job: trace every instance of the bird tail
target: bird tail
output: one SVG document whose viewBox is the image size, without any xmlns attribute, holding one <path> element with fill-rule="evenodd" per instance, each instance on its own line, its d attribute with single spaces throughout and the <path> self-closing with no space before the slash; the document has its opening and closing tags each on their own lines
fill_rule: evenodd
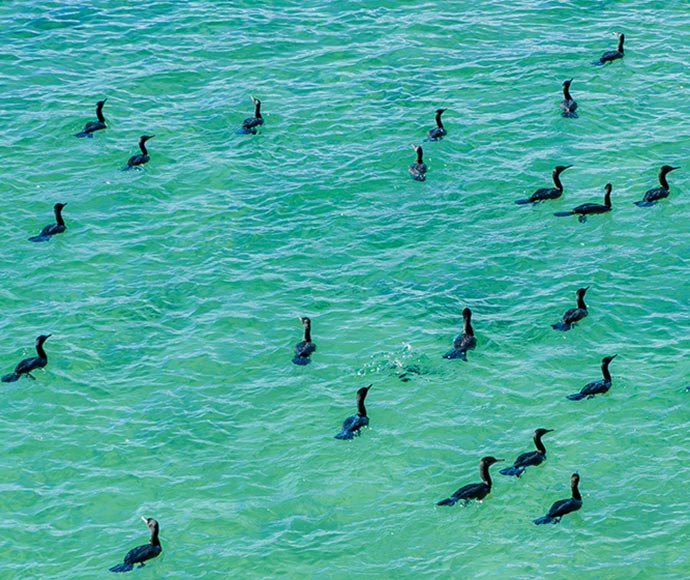
<svg viewBox="0 0 690 580">
<path fill-rule="evenodd" d="M 48 235 L 48 236 L 39 235 L 34 236 L 27 239 L 30 241 L 35 242 L 41 242 L 48 241 L 50 240 L 52 236 Z"/>
<path fill-rule="evenodd" d="M 559 322 L 551 325 L 553 329 L 561 331 L 565 331 L 570 330 L 570 329 L 572 325 L 561 321 Z"/>
<path fill-rule="evenodd" d="M 446 359 L 460 359 L 464 361 L 468 360 L 465 350 L 457 349 L 453 349 L 442 356 Z"/>
<path fill-rule="evenodd" d="M 250 128 L 250 129 L 242 127 L 234 132 L 237 134 L 249 134 L 256 135 L 257 133 L 256 129 Z"/>
<path fill-rule="evenodd" d="M 340 433 L 334 436 L 334 438 L 342 440 L 350 440 L 354 438 L 354 433 L 351 431 L 344 429 L 340 432 Z"/>
<path fill-rule="evenodd" d="M 577 113 L 569 111 L 562 113 L 562 117 L 567 118 L 579 118 L 579 116 Z"/>
<path fill-rule="evenodd" d="M 574 215 L 574 212 L 570 211 L 565 211 L 561 212 L 556 212 L 555 211 L 554 216 L 561 217 L 565 217 L 569 216 Z"/>
<path fill-rule="evenodd" d="M 297 365 L 304 366 L 310 364 L 311 360 L 309 357 L 306 357 L 297 356 L 293 357 L 292 362 Z"/>
<path fill-rule="evenodd" d="M 13 372 L 2 376 L 1 381 L 4 382 L 13 382 L 17 381 L 20 377 L 21 376 L 19 373 Z"/>
<path fill-rule="evenodd" d="M 456 504 L 457 500 L 451 497 L 452 498 L 447 498 L 436 503 L 438 504 L 435 505 L 442 506 L 452 506 Z"/>
<path fill-rule="evenodd" d="M 425 174 L 421 173 L 414 173 L 410 175 L 412 175 L 412 179 L 418 181 L 423 182 L 427 179 L 426 178 Z"/>
<path fill-rule="evenodd" d="M 114 572 L 122 572 L 131 571 L 133 568 L 133 564 L 124 562 L 122 563 L 117 565 L 110 568 L 109 571 Z"/>
<path fill-rule="evenodd" d="M 567 396 L 566 398 L 570 400 L 579 400 L 584 399 L 586 395 L 585 395 L 581 393 L 578 393 Z"/>
<path fill-rule="evenodd" d="M 541 517 L 534 520 L 533 521 L 534 524 L 539 525 L 551 523 L 551 524 L 555 524 L 559 522 L 560 521 L 556 518 L 547 515 Z"/>
<path fill-rule="evenodd" d="M 600 60 L 595 60 L 597 61 L 592 61 L 592 64 L 596 66 L 601 66 L 606 63 Z"/>
<path fill-rule="evenodd" d="M 635 205 L 639 207 L 649 207 L 655 205 L 656 202 L 642 200 L 642 201 L 635 202 Z"/>
<path fill-rule="evenodd" d="M 89 132 L 81 131 L 82 132 L 76 133 L 75 132 L 74 136 L 80 138 L 86 137 L 89 138 L 93 138 L 93 133 Z"/>
<path fill-rule="evenodd" d="M 520 199 L 515 201 L 516 204 L 521 205 L 525 205 L 533 202 L 528 198 L 525 199 Z"/>
<path fill-rule="evenodd" d="M 519 468 L 514 466 L 510 466 L 500 470 L 500 473 L 504 475 L 520 477 L 520 476 L 525 470 L 525 468 Z"/>
</svg>

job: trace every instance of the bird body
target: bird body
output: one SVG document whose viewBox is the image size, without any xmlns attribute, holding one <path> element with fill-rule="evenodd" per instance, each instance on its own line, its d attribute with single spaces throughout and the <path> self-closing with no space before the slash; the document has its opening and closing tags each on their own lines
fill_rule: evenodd
<svg viewBox="0 0 690 580">
<path fill-rule="evenodd" d="M 467 361 L 467 357 L 466 354 L 468 350 L 472 350 L 476 347 L 477 341 L 471 323 L 471 311 L 468 307 L 463 310 L 463 332 L 455 337 L 453 342 L 452 349 L 442 356 L 443 358 L 450 359 L 460 358 L 462 360 Z"/>
<path fill-rule="evenodd" d="M 541 440 L 543 435 L 554 430 L 548 429 L 539 428 L 534 431 L 533 438 L 536 450 L 534 451 L 523 453 L 518 456 L 512 466 L 500 470 L 500 474 L 519 477 L 525 471 L 526 467 L 540 465 L 546 458 L 546 450 Z"/>
<path fill-rule="evenodd" d="M 360 388 L 357 392 L 356 403 L 357 401 L 357 414 L 350 416 L 343 421 L 341 432 L 335 435 L 336 439 L 348 440 L 360 435 L 360 429 L 369 425 L 369 420 L 364 403 L 367 394 L 372 385 Z"/>
<path fill-rule="evenodd" d="M 612 378 L 609 369 L 609 363 L 618 355 L 603 357 L 601 367 L 603 377 L 601 380 L 590 382 L 583 387 L 579 393 L 567 396 L 568 399 L 573 400 L 580 400 L 585 398 L 592 398 L 597 394 L 602 394 L 608 392 L 612 384 Z"/>
<path fill-rule="evenodd" d="M 141 152 L 141 154 L 134 155 L 127 160 L 127 164 L 122 170 L 128 170 L 135 167 L 148 163 L 150 159 L 145 143 L 150 139 L 154 137 L 153 135 L 143 135 L 139 138 L 138 142 Z"/>
<path fill-rule="evenodd" d="M 670 192 L 668 182 L 666 178 L 667 174 L 674 170 L 679 169 L 679 167 L 674 167 L 667 165 L 665 165 L 660 168 L 658 175 L 660 186 L 647 190 L 642 201 L 635 202 L 635 205 L 642 207 L 646 207 L 654 205 L 659 200 L 668 197 Z"/>
<path fill-rule="evenodd" d="M 300 317 L 304 329 L 303 340 L 295 345 L 295 354 L 292 360 L 293 363 L 299 365 L 308 365 L 311 361 L 310 356 L 316 349 L 316 345 L 311 340 L 311 320 L 307 317 Z"/>
<path fill-rule="evenodd" d="M 566 212 L 557 212 L 553 215 L 560 217 L 575 215 L 579 215 L 578 219 L 581 223 L 585 222 L 588 215 L 605 213 L 612 210 L 610 195 L 611 196 L 612 187 L 610 183 L 605 185 L 604 204 L 592 203 L 585 203 L 577 206 L 571 210 Z"/>
<path fill-rule="evenodd" d="M 447 109 L 437 109 L 435 112 L 435 117 L 436 127 L 432 128 L 427 131 L 427 136 L 426 141 L 436 141 L 441 139 L 448 133 L 442 123 L 441 116 Z"/>
<path fill-rule="evenodd" d="M 623 58 L 624 54 L 624 46 L 625 35 L 622 33 L 615 33 L 618 38 L 618 42 L 617 49 L 613 50 L 605 51 L 601 56 L 598 61 L 594 61 L 594 65 L 602 65 L 608 62 L 619 59 Z"/>
<path fill-rule="evenodd" d="M 255 97 L 251 96 L 253 102 L 255 107 L 254 116 L 244 119 L 240 129 L 236 132 L 243 134 L 257 134 L 257 128 L 264 124 L 264 120 L 261 114 L 261 101 Z"/>
<path fill-rule="evenodd" d="M 479 468 L 481 483 L 474 483 L 466 485 L 458 489 L 448 498 L 436 503 L 440 506 L 452 506 L 457 502 L 462 500 L 466 504 L 473 499 L 480 501 L 486 497 L 490 493 L 492 486 L 492 481 L 489 472 L 489 467 L 497 462 L 503 461 L 503 459 L 497 459 L 491 456 L 481 458 Z"/>
<path fill-rule="evenodd" d="M 566 310 L 561 321 L 551 326 L 556 330 L 567 331 L 577 322 L 588 316 L 588 310 L 584 300 L 585 294 L 589 287 L 584 288 L 581 288 L 576 291 L 577 307 Z"/>
<path fill-rule="evenodd" d="M 151 533 L 150 540 L 148 544 L 143 545 L 133 548 L 125 555 L 123 563 L 113 566 L 109 570 L 113 572 L 123 572 L 132 570 L 135 564 L 139 563 L 142 567 L 145 561 L 156 557 L 161 553 L 162 549 L 159 539 L 159 524 L 154 518 L 141 518 L 147 525 Z"/>
<path fill-rule="evenodd" d="M 417 181 L 425 181 L 426 177 L 427 167 L 423 160 L 423 150 L 421 146 L 417 145 L 413 145 L 413 147 L 416 152 L 416 161 L 409 166 L 409 172 L 412 178 Z"/>
<path fill-rule="evenodd" d="M 580 478 L 578 473 L 574 473 L 571 477 L 571 498 L 556 501 L 552 505 L 546 515 L 536 519 L 534 523 L 538 525 L 550 523 L 554 524 L 559 523 L 561 518 L 568 513 L 579 510 L 582 506 L 582 498 L 578 488 Z"/>
<path fill-rule="evenodd" d="M 66 226 L 61 214 L 62 210 L 67 204 L 65 203 L 56 203 L 54 206 L 54 212 L 56 223 L 45 226 L 37 236 L 33 236 L 29 238 L 29 241 L 38 242 L 49 241 L 53 235 L 62 233 L 66 230 Z"/>
<path fill-rule="evenodd" d="M 97 121 L 90 121 L 85 124 L 81 132 L 75 134 L 76 137 L 85 137 L 92 138 L 95 131 L 106 129 L 107 127 L 102 111 L 104 105 L 107 99 L 97 102 L 96 109 Z"/>
<path fill-rule="evenodd" d="M 564 97 L 560 105 L 562 112 L 562 116 L 568 118 L 577 118 L 578 116 L 576 112 L 578 106 L 576 101 L 572 97 L 569 90 L 573 79 L 569 79 L 562 83 L 563 97 Z"/>
<path fill-rule="evenodd" d="M 31 372 L 36 369 L 45 367 L 48 364 L 47 355 L 43 347 L 44 342 L 52 335 L 41 335 L 36 338 L 35 343 L 35 347 L 37 352 L 37 356 L 24 359 L 17 364 L 13 373 L 7 374 L 2 377 L 2 382 L 13 382 L 18 380 L 23 374 L 33 379 Z"/>
<path fill-rule="evenodd" d="M 517 200 L 514 202 L 519 205 L 539 203 L 546 200 L 559 198 L 563 192 L 563 186 L 559 177 L 561 173 L 573 165 L 569 165 L 567 166 L 557 166 L 553 169 L 552 176 L 554 187 L 548 188 L 538 188 L 529 198 Z"/>
</svg>

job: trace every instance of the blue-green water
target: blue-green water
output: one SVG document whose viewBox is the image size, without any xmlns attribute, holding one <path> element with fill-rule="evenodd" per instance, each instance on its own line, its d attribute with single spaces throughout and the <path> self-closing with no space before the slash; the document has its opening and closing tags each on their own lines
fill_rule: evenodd
<svg viewBox="0 0 690 580">
<path fill-rule="evenodd" d="M 0 303 L 0 361 L 3 374 L 31 352 L 35 335 L 49 332 L 47 369 L 2 388 L 0 483 L 0 578 L 105 578 L 129 548 L 147 541 L 141 514 L 159 519 L 164 554 L 134 574 L 142 578 L 621 578 L 686 578 L 688 568 L 687 423 L 690 221 L 687 162 L 690 13 L 685 2 L 348 2 L 153 2 L 6 2 L 0 5 L 3 81 L 0 103 L 0 153 L 4 161 Z M 484 503 L 446 509 L 434 505 L 462 484 L 477 481 L 478 458 L 489 453 L 509 460 L 531 447 L 531 432 L 538 426 L 556 429 L 545 438 L 549 460 L 518 480 L 495 475 L 494 490 Z M 579 471 L 585 506 L 557 526 L 537 527 L 530 522 L 568 492 L 569 475 Z M 369 383 L 370 429 L 351 443 L 331 438 L 354 408 L 355 390 Z M 472 307 L 479 344 L 467 363 L 443 360 L 467 306 Z M 409 180 L 407 168 L 440 106 L 450 135 L 440 143 L 425 143 L 426 183 Z M 569 164 L 563 198 L 531 208 L 512 203 L 548 183 L 555 164 Z M 564 398 L 599 375 L 600 357 L 617 352 L 609 394 L 577 403 Z M 599 201 L 605 182 L 613 183 L 613 211 L 583 223 L 551 215 L 586 201 Z M 653 208 L 634 207 L 665 162 L 684 167 L 670 175 L 671 196 Z M 590 317 L 566 334 L 549 328 L 587 284 Z M 293 346 L 302 337 L 298 315 L 311 315 L 317 350 L 308 368 L 290 364 Z M 50 221 L 52 204 L 66 201 L 67 232 L 43 245 L 25 241 Z M 94 114 L 95 101 L 106 97 L 108 129 L 87 140 L 72 137 Z M 257 137 L 233 132 L 252 111 L 251 94 L 263 99 L 266 123 Z M 152 160 L 142 172 L 118 172 L 146 132 Z M 572 77 L 580 119 L 560 118 L 561 81 Z M 613 31 L 626 32 L 626 57 L 604 68 L 590 62 L 616 44 Z M 404 383 L 397 375 L 409 364 L 422 371 Z"/>
</svg>

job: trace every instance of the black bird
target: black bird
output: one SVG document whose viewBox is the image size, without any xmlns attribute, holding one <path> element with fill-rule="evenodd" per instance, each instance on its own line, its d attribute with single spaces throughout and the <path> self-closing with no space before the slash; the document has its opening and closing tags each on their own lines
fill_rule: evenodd
<svg viewBox="0 0 690 580">
<path fill-rule="evenodd" d="M 96 111 L 97 121 L 90 121 L 85 124 L 83 130 L 80 132 L 75 134 L 76 137 L 87 137 L 92 138 L 95 131 L 101 130 L 107 128 L 102 111 L 104 105 L 107 99 L 105 99 L 96 103 Z"/>
<path fill-rule="evenodd" d="M 127 170 L 142 165 L 146 163 L 150 160 L 145 144 L 148 140 L 154 137 L 153 135 L 144 135 L 139 137 L 138 143 L 142 154 L 133 155 L 127 162 L 127 166 L 122 169 Z"/>
<path fill-rule="evenodd" d="M 426 177 L 427 167 L 423 160 L 423 150 L 421 146 L 417 145 L 412 146 L 416 153 L 417 157 L 415 162 L 409 166 L 409 172 L 413 179 L 419 181 L 425 181 Z"/>
<path fill-rule="evenodd" d="M 570 94 L 570 86 L 573 79 L 569 79 L 562 83 L 563 95 L 564 97 L 560 105 L 562 112 L 562 116 L 568 118 L 578 118 L 576 111 L 578 105 L 577 104 Z"/>
<path fill-rule="evenodd" d="M 521 205 L 530 203 L 535 204 L 545 200 L 559 198 L 563 192 L 563 186 L 559 177 L 561 173 L 573 165 L 569 165 L 567 166 L 557 166 L 553 169 L 552 176 L 554 184 L 554 187 L 550 188 L 542 188 L 538 189 L 527 199 L 516 200 L 515 203 Z"/>
<path fill-rule="evenodd" d="M 254 104 L 255 108 L 253 117 L 244 118 L 241 128 L 236 132 L 242 134 L 257 134 L 257 128 L 264 124 L 264 120 L 262 117 L 260 109 L 261 105 L 261 101 L 251 95 L 251 98 Z"/>
<path fill-rule="evenodd" d="M 577 307 L 568 309 L 563 315 L 562 320 L 551 327 L 557 330 L 567 331 L 577 322 L 588 316 L 588 311 L 584 299 L 585 294 L 589 287 L 579 288 L 576 292 Z"/>
<path fill-rule="evenodd" d="M 635 205 L 642 207 L 646 207 L 654 205 L 658 200 L 669 196 L 669 185 L 665 176 L 670 172 L 681 167 L 674 167 L 667 165 L 663 165 L 659 171 L 658 176 L 660 187 L 653 188 L 646 191 L 642 201 L 635 202 Z"/>
<path fill-rule="evenodd" d="M 462 313 L 463 319 L 463 332 L 455 337 L 453 341 L 453 348 L 445 354 L 444 353 L 443 358 L 450 359 L 454 359 L 459 358 L 467 362 L 467 358 L 466 354 L 468 350 L 472 350 L 476 347 L 477 341 L 471 323 L 471 310 L 465 307 Z"/>
<path fill-rule="evenodd" d="M 308 365 L 311 361 L 310 356 L 316 349 L 316 345 L 311 340 L 311 320 L 307 317 L 300 317 L 304 330 L 303 340 L 295 345 L 295 355 L 292 360 L 293 363 L 299 365 Z"/>
<path fill-rule="evenodd" d="M 518 456 L 512 466 L 500 470 L 500 474 L 519 477 L 525 471 L 526 467 L 540 465 L 546 458 L 546 450 L 542 442 L 542 436 L 547 433 L 554 431 L 550 429 L 539 428 L 534 431 L 533 440 L 537 451 L 523 453 Z"/>
<path fill-rule="evenodd" d="M 556 216 L 561 217 L 573 215 L 579 215 L 578 220 L 583 224 L 586 220 L 588 215 L 606 213 L 612 209 L 610 197 L 612 189 L 612 185 L 609 183 L 605 185 L 604 198 L 604 204 L 592 203 L 585 203 L 578 206 L 569 211 L 553 213 Z"/>
<path fill-rule="evenodd" d="M 618 38 L 618 42 L 617 49 L 604 52 L 598 61 L 594 61 L 593 64 L 598 65 L 602 65 L 608 62 L 619 59 L 623 58 L 624 54 L 624 50 L 623 46 L 625 38 L 625 35 L 622 33 L 615 33 Z"/>
<path fill-rule="evenodd" d="M 54 206 L 54 211 L 56 223 L 45 226 L 38 235 L 28 238 L 29 241 L 38 242 L 49 241 L 53 235 L 63 233 L 66 228 L 65 223 L 62 217 L 62 209 L 68 204 L 64 203 L 56 203 Z"/>
<path fill-rule="evenodd" d="M 7 374 L 2 377 L 2 382 L 13 382 L 18 380 L 24 374 L 32 379 L 36 378 L 31 375 L 32 370 L 45 367 L 48 364 L 47 355 L 43 347 L 44 342 L 52 335 L 48 335 L 40 335 L 35 340 L 35 345 L 37 356 L 24 359 L 17 364 L 13 373 Z"/>
<path fill-rule="evenodd" d="M 368 426 L 369 420 L 364 403 L 367 394 L 372 385 L 370 384 L 369 386 L 360 388 L 357 392 L 356 398 L 357 406 L 357 414 L 350 416 L 343 421 L 341 432 L 334 436 L 337 439 L 353 439 L 355 435 L 359 436 L 361 427 Z"/>
<path fill-rule="evenodd" d="M 586 384 L 579 393 L 574 394 L 567 396 L 567 399 L 574 400 L 580 400 L 586 397 L 589 398 L 593 398 L 596 394 L 605 393 L 611 388 L 612 382 L 612 378 L 608 368 L 610 363 L 617 355 L 604 357 L 601 362 L 601 368 L 603 379 Z"/>
<path fill-rule="evenodd" d="M 489 467 L 497 462 L 503 461 L 503 459 L 497 459 L 491 456 L 487 456 L 482 458 L 479 465 L 479 471 L 482 482 L 465 485 L 452 494 L 449 498 L 440 501 L 435 505 L 444 506 L 452 506 L 462 499 L 466 504 L 472 499 L 480 501 L 490 493 L 492 485 L 492 481 L 489 472 Z"/>
<path fill-rule="evenodd" d="M 561 517 L 569 513 L 579 510 L 582 506 L 582 498 L 578 488 L 580 478 L 579 474 L 575 473 L 571 475 L 571 490 L 572 494 L 571 498 L 556 501 L 550 508 L 547 515 L 541 517 L 534 520 L 537 525 L 550 523 L 555 524 L 560 522 Z"/>
<path fill-rule="evenodd" d="M 436 127 L 429 129 L 427 133 L 427 137 L 424 141 L 436 141 L 441 139 L 448 133 L 442 124 L 441 115 L 447 110 L 442 108 L 435 111 L 435 117 Z"/>
<path fill-rule="evenodd" d="M 144 562 L 148 560 L 156 557 L 161 553 L 162 549 L 159 539 L 159 524 L 154 518 L 146 518 L 142 516 L 142 520 L 146 523 L 151 533 L 150 539 L 148 544 L 138 546 L 132 549 L 125 555 L 123 563 L 114 566 L 109 569 L 112 572 L 124 572 L 132 570 L 135 564 L 139 563 L 141 568 L 144 566 Z"/>
</svg>

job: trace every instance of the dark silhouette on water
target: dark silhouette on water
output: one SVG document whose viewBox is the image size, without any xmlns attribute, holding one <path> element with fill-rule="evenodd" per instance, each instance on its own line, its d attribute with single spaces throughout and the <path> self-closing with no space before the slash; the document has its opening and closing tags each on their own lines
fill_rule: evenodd
<svg viewBox="0 0 690 580">
<path fill-rule="evenodd" d="M 573 79 L 569 79 L 562 83 L 563 95 L 564 97 L 560 105 L 562 112 L 562 116 L 568 118 L 578 118 L 576 111 L 578 106 L 576 102 L 572 97 L 569 90 Z"/>
<path fill-rule="evenodd" d="M 512 466 L 500 470 L 500 474 L 519 477 L 525 471 L 526 467 L 540 465 L 546 458 L 546 450 L 542 442 L 542 435 L 554 431 L 551 429 L 538 428 L 534 432 L 533 439 L 536 449 L 535 451 L 523 453 L 518 456 Z"/>
<path fill-rule="evenodd" d="M 556 501 L 551 507 L 546 515 L 534 520 L 534 523 L 538 525 L 550 523 L 554 524 L 559 523 L 561 518 L 568 513 L 579 510 L 582 506 L 582 498 L 578 488 L 580 478 L 578 473 L 574 473 L 571 477 L 571 498 Z"/>
<path fill-rule="evenodd" d="M 250 96 L 254 104 L 255 108 L 253 117 L 244 118 L 241 128 L 236 132 L 242 134 L 257 134 L 257 128 L 264 124 L 264 120 L 260 112 L 261 105 L 261 101 L 253 96 Z"/>
<path fill-rule="evenodd" d="M 34 369 L 42 368 L 47 365 L 47 355 L 43 347 L 44 342 L 52 335 L 48 335 L 40 335 L 35 340 L 35 345 L 37 356 L 24 359 L 17 364 L 13 373 L 6 374 L 1 378 L 2 382 L 13 382 L 18 380 L 23 374 L 33 379 L 35 379 L 31 373 Z"/>
<path fill-rule="evenodd" d="M 455 337 L 453 341 L 452 349 L 442 356 L 443 358 L 450 359 L 454 359 L 459 358 L 467 362 L 467 358 L 466 354 L 468 350 L 472 350 L 476 347 L 477 341 L 471 323 L 471 311 L 469 308 L 465 308 L 462 313 L 463 319 L 463 332 Z"/>
<path fill-rule="evenodd" d="M 447 109 L 437 109 L 435 112 L 435 117 L 436 127 L 429 129 L 427 133 L 427 137 L 424 141 L 436 141 L 441 139 L 448 133 L 442 123 L 441 116 Z"/>
<path fill-rule="evenodd" d="M 87 137 L 92 138 L 95 131 L 106 129 L 107 127 L 102 111 L 104 105 L 107 99 L 105 99 L 96 103 L 96 111 L 97 121 L 90 121 L 85 124 L 82 131 L 73 135 L 76 137 Z"/>
<path fill-rule="evenodd" d="M 569 165 L 567 166 L 557 166 L 553 169 L 552 176 L 554 187 L 550 188 L 541 188 L 536 190 L 529 198 L 517 200 L 514 202 L 519 205 L 528 204 L 535 204 L 545 200 L 556 199 L 562 195 L 563 191 L 563 186 L 559 177 L 561 173 L 573 165 Z"/>
<path fill-rule="evenodd" d="M 577 322 L 588 316 L 588 311 L 584 299 L 585 294 L 589 287 L 585 287 L 577 290 L 576 293 L 577 307 L 568 309 L 563 315 L 562 321 L 552 325 L 555 330 L 567 331 Z"/>
<path fill-rule="evenodd" d="M 368 426 L 369 422 L 364 402 L 368 392 L 372 385 L 360 388 L 357 392 L 356 398 L 357 408 L 357 414 L 350 416 L 343 421 L 341 432 L 334 436 L 337 439 L 341 439 L 346 440 L 353 439 L 355 435 L 359 436 L 361 427 Z"/>
<path fill-rule="evenodd" d="M 660 187 L 653 188 L 646 191 L 642 201 L 635 202 L 635 205 L 642 207 L 646 207 L 654 205 L 659 200 L 669 196 L 669 185 L 666 176 L 670 172 L 680 168 L 667 165 L 665 165 L 660 168 L 658 175 L 658 179 L 660 184 Z"/>
<path fill-rule="evenodd" d="M 29 241 L 38 242 L 49 241 L 52 236 L 64 232 L 66 228 L 65 223 L 62 217 L 62 210 L 66 205 L 66 203 L 56 203 L 53 208 L 56 221 L 56 223 L 45 226 L 38 235 L 28 238 Z"/>
<path fill-rule="evenodd" d="M 567 396 L 568 399 L 573 400 L 580 400 L 586 398 L 592 398 L 597 394 L 606 393 L 611 388 L 612 382 L 612 378 L 609 369 L 609 364 L 617 355 L 604 357 L 601 362 L 601 368 L 603 379 L 586 384 L 579 393 L 574 394 Z"/>
<path fill-rule="evenodd" d="M 611 197 L 612 186 L 609 182 L 605 187 L 604 198 L 604 204 L 592 203 L 586 203 L 578 206 L 569 211 L 559 212 L 554 213 L 555 216 L 561 217 L 573 215 L 578 215 L 578 221 L 582 223 L 586 221 L 588 215 L 606 213 L 612 209 L 610 195 Z"/>
<path fill-rule="evenodd" d="M 127 163 L 127 166 L 122 169 L 124 170 L 128 170 L 134 167 L 137 167 L 146 163 L 150 160 L 145 144 L 148 140 L 154 137 L 153 135 L 144 135 L 139 138 L 138 142 L 141 152 L 141 154 L 134 155 L 130 157 Z"/>
<path fill-rule="evenodd" d="M 615 33 L 618 38 L 618 44 L 616 50 L 611 50 L 604 52 L 598 61 L 594 61 L 593 64 L 598 65 L 602 65 L 608 62 L 619 59 L 623 58 L 624 54 L 624 48 L 623 48 L 625 37 L 624 33 Z"/>
<path fill-rule="evenodd" d="M 311 340 L 311 320 L 307 317 L 299 317 L 302 323 L 304 328 L 303 340 L 295 345 L 295 355 L 292 360 L 293 363 L 299 365 L 308 365 L 311 361 L 310 356 L 316 349 L 316 345 Z"/>
<path fill-rule="evenodd" d="M 449 498 L 440 501 L 435 505 L 444 506 L 452 506 L 456 503 L 461 500 L 466 504 L 473 499 L 480 501 L 490 493 L 492 486 L 492 481 L 489 472 L 489 467 L 497 462 L 503 461 L 503 459 L 497 459 L 491 456 L 486 456 L 481 459 L 479 466 L 479 471 L 482 482 L 465 485 L 452 494 Z"/>
<path fill-rule="evenodd" d="M 409 172 L 413 179 L 419 181 L 425 181 L 426 177 L 427 167 L 423 160 L 423 150 L 421 146 L 417 145 L 411 146 L 415 149 L 416 153 L 416 161 L 409 166 Z"/>
<path fill-rule="evenodd" d="M 150 539 L 148 544 L 138 546 L 129 551 L 125 556 L 123 563 L 114 566 L 109 569 L 112 572 L 124 572 L 132 570 L 135 564 L 140 564 L 140 568 L 144 566 L 144 562 L 148 560 L 156 557 L 161 553 L 162 549 L 159 539 L 159 524 L 154 518 L 146 518 L 142 516 L 142 520 L 146 523 L 151 533 Z"/>
</svg>

